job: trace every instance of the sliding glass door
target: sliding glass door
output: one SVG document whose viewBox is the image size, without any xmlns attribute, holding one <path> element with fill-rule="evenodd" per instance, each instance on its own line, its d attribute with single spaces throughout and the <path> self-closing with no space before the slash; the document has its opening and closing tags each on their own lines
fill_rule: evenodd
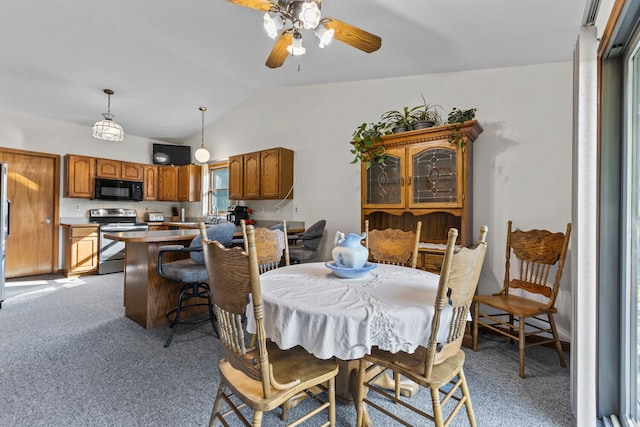
<svg viewBox="0 0 640 427">
<path fill-rule="evenodd" d="M 625 130 L 622 157 L 622 213 L 621 222 L 622 226 L 621 241 L 622 245 L 621 328 L 621 367 L 621 416 L 639 423 L 638 414 L 640 414 L 639 391 L 640 377 L 639 367 L 640 347 L 640 192 L 640 32 L 637 31 L 625 56 L 626 74 Z"/>
</svg>

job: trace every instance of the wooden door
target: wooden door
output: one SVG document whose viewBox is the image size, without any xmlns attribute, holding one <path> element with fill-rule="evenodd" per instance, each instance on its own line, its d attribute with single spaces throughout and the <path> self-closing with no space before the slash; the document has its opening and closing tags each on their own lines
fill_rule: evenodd
<svg viewBox="0 0 640 427">
<path fill-rule="evenodd" d="M 178 167 L 170 166 L 159 166 L 158 183 L 159 188 L 158 193 L 158 199 L 164 201 L 178 201 Z"/>
<path fill-rule="evenodd" d="M 0 149 L 0 160 L 8 164 L 8 196 L 11 201 L 10 233 L 6 245 L 6 277 L 9 278 L 58 272 L 58 255 L 60 176 L 60 156 L 58 155 L 7 149 Z"/>
<path fill-rule="evenodd" d="M 244 155 L 229 156 L 229 200 L 239 200 L 244 198 Z"/>
<path fill-rule="evenodd" d="M 260 152 L 244 154 L 244 199 L 260 199 Z"/>
<path fill-rule="evenodd" d="M 158 200 L 158 166 L 152 165 L 144 165 L 144 200 Z"/>
</svg>

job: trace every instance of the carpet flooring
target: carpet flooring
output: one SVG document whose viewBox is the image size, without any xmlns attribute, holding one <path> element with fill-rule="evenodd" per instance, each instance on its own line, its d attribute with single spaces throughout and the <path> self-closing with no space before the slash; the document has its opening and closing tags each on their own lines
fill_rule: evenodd
<svg viewBox="0 0 640 427">
<path fill-rule="evenodd" d="M 165 327 L 146 330 L 123 315 L 123 273 L 106 275 L 68 279 L 61 276 L 40 276 L 7 281 L 5 300 L 0 311 L 0 426 L 207 426 L 218 382 L 217 363 L 221 356 L 220 346 L 209 323 L 180 327 L 169 348 L 162 347 L 170 331 Z M 480 341 L 478 353 L 465 348 L 466 358 L 465 369 L 478 426 L 575 426 L 575 419 L 571 410 L 569 368 L 560 368 L 555 350 L 539 347 L 528 349 L 526 357 L 526 379 L 518 378 L 518 348 L 495 335 L 486 335 Z M 337 403 L 337 426 L 355 426 L 354 406 Z M 284 426 L 277 410 L 264 415 L 263 426 Z M 371 420 L 378 426 L 393 425 L 391 421 L 370 409 Z M 469 426 L 464 409 L 453 422 L 452 426 Z M 420 399 L 429 407 L 430 395 L 421 389 L 413 400 Z M 292 410 L 291 417 L 312 402 L 308 400 Z M 409 415 L 404 418 L 414 425 L 426 425 Z M 389 407 L 390 403 L 381 399 L 380 403 Z"/>
</svg>

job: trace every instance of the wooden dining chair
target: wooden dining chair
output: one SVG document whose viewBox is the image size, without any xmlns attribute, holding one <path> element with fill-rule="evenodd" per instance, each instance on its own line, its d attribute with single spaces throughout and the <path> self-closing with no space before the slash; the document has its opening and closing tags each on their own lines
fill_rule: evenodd
<svg viewBox="0 0 640 427">
<path fill-rule="evenodd" d="M 372 262 L 407 266 L 413 268 L 417 267 L 418 252 L 422 222 L 417 222 L 415 231 L 404 231 L 399 229 L 369 230 L 369 220 L 365 220 L 365 245 L 369 251 L 369 260 Z"/>
<path fill-rule="evenodd" d="M 477 244 L 469 248 L 462 248 L 455 253 L 455 247 L 458 231 L 454 228 L 450 229 L 434 307 L 434 315 L 427 347 L 420 347 L 413 353 L 402 352 L 394 353 L 373 348 L 371 354 L 364 357 L 359 364 L 359 389 L 357 405 L 357 426 L 363 426 L 365 403 L 406 426 L 412 425 L 403 420 L 402 414 L 397 414 L 380 406 L 368 397 L 367 393 L 376 392 L 399 404 L 393 408 L 406 408 L 434 422 L 436 426 L 449 425 L 462 406 L 466 407 L 469 422 L 472 427 L 476 425 L 468 388 L 463 369 L 465 355 L 461 348 L 470 308 L 477 286 L 486 250 L 486 242 L 487 226 L 482 226 Z M 412 402 L 417 398 L 407 399 L 397 398 L 376 384 L 377 377 L 384 374 L 388 370 L 399 373 L 423 387 L 429 388 L 431 396 L 429 401 Z M 450 306 L 452 313 L 450 324 L 446 328 L 446 339 L 438 340 L 442 312 L 445 306 Z M 458 402 L 445 419 L 442 408 L 451 398 Z M 418 407 L 420 403 L 433 406 L 431 414 Z"/>
<path fill-rule="evenodd" d="M 285 230 L 287 230 L 286 220 L 282 220 L 282 230 L 278 229 L 272 229 L 261 227 L 254 227 L 255 244 L 258 258 L 259 270 L 261 274 L 279 267 L 290 265 L 290 261 L 288 241 Z M 247 227 L 245 221 L 241 219 L 241 228 L 243 236 L 245 251 L 248 251 Z"/>
<path fill-rule="evenodd" d="M 479 295 L 474 298 L 475 305 L 473 320 L 473 350 L 477 352 L 478 334 L 479 327 L 484 327 L 510 338 L 511 342 L 517 341 L 519 349 L 519 377 L 525 378 L 524 365 L 525 348 L 551 343 L 555 344 L 562 367 L 566 367 L 562 346 L 558 336 L 553 314 L 557 312 L 555 305 L 570 238 L 571 224 L 567 224 L 566 232 L 553 233 L 546 230 L 512 231 L 512 221 L 508 221 L 505 274 L 503 287 L 500 292 L 492 295 Z M 555 267 L 555 277 L 550 284 L 547 278 Z M 483 306 L 495 312 L 490 314 Z M 526 340 L 535 336 L 537 340 Z"/>
<path fill-rule="evenodd" d="M 416 269 L 417 263 L 422 221 L 417 221 L 415 232 L 389 228 L 382 230 L 369 230 L 369 220 L 365 220 L 365 245 L 369 251 L 369 261 L 379 263 L 405 266 Z M 410 398 L 418 389 L 417 385 L 407 382 L 403 384 L 401 381 L 400 374 L 397 373 L 393 381 L 386 375 L 380 376 L 378 380 L 378 384 L 386 388 L 391 388 L 395 389 L 396 398 L 399 399 L 401 393 Z"/>
<path fill-rule="evenodd" d="M 253 226 L 246 227 L 247 251 L 237 248 L 226 249 L 217 242 L 206 241 L 203 246 L 208 273 L 211 280 L 213 302 L 220 328 L 220 337 L 224 357 L 219 361 L 220 382 L 209 425 L 213 426 L 219 421 L 228 426 L 226 418 L 234 414 L 247 426 L 260 426 L 264 412 L 275 409 L 300 392 L 315 387 L 322 387 L 326 392 L 326 399 L 315 396 L 319 404 L 290 425 L 296 425 L 328 409 L 327 421 L 323 426 L 335 426 L 335 378 L 338 372 L 338 365 L 334 360 L 319 360 L 299 346 L 283 351 L 265 337 L 264 316 L 255 233 Z M 250 297 L 253 304 L 257 341 L 255 346 L 249 346 L 244 315 Z M 238 408 L 246 405 L 252 409 L 253 419 L 249 422 Z"/>
</svg>

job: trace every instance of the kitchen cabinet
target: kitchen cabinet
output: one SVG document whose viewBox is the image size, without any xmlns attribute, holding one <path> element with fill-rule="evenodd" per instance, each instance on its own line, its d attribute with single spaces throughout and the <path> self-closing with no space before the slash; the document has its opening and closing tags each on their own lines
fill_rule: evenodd
<svg viewBox="0 0 640 427">
<path fill-rule="evenodd" d="M 159 196 L 159 189 L 158 166 L 154 165 L 144 165 L 143 168 L 144 199 L 148 201 L 154 201 L 158 200 Z"/>
<path fill-rule="evenodd" d="M 193 164 L 180 166 L 178 169 L 178 201 L 201 201 L 201 172 L 202 170 L 201 166 Z"/>
<path fill-rule="evenodd" d="M 472 216 L 472 187 L 473 143 L 483 129 L 477 121 L 469 121 L 462 125 L 460 131 L 463 135 L 462 143 L 453 144 L 448 141 L 450 131 L 447 125 L 383 136 L 381 144 L 385 146 L 387 157 L 383 163 L 372 162 L 369 170 L 362 166 L 361 177 L 361 221 L 369 220 L 371 229 L 399 228 L 403 230 L 414 230 L 417 221 L 422 221 L 421 244 L 419 263 L 420 268 L 439 272 L 444 252 L 443 244 L 447 241 L 448 228 L 454 227 L 459 230 L 458 245 L 467 246 L 473 243 Z"/>
<path fill-rule="evenodd" d="M 293 151 L 281 147 L 229 157 L 229 184 L 230 192 L 229 199 L 234 200 L 259 200 L 293 198 Z"/>
<path fill-rule="evenodd" d="M 144 165 L 139 163 L 127 162 L 122 161 L 121 164 L 121 178 L 124 180 L 139 181 L 143 181 L 144 177 L 143 171 L 144 169 Z"/>
<path fill-rule="evenodd" d="M 178 201 L 178 167 L 172 166 L 158 166 L 158 200 L 163 201 Z"/>
<path fill-rule="evenodd" d="M 77 225 L 63 225 L 64 233 L 65 258 L 63 272 L 67 277 L 88 274 L 96 274 L 98 270 L 99 250 L 99 228 L 98 224 L 81 224 Z"/>
<path fill-rule="evenodd" d="M 136 181 L 143 181 L 143 165 L 139 163 L 121 161 L 109 159 L 97 158 L 96 161 L 96 177 L 100 178 L 117 179 Z"/>
<path fill-rule="evenodd" d="M 95 165 L 95 159 L 91 157 L 67 154 L 65 157 L 65 197 L 89 198 L 93 198 L 94 187 Z"/>
</svg>

